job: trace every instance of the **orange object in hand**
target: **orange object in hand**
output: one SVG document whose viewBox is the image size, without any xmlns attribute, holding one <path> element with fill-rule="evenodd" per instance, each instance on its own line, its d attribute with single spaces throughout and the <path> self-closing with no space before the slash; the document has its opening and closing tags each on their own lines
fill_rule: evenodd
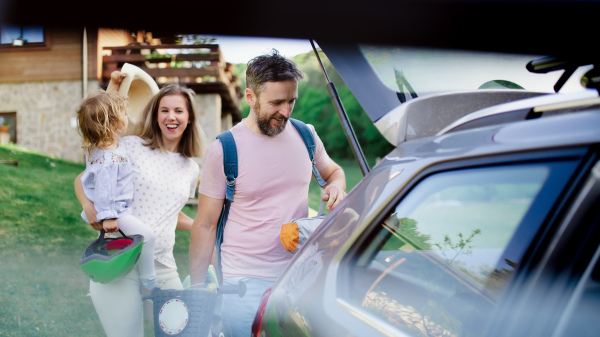
<svg viewBox="0 0 600 337">
<path fill-rule="evenodd" d="M 282 226 L 280 233 L 280 239 L 283 246 L 287 252 L 293 253 L 297 250 L 298 246 L 299 236 L 299 232 L 297 223 L 291 222 L 292 223 L 287 223 Z"/>
</svg>

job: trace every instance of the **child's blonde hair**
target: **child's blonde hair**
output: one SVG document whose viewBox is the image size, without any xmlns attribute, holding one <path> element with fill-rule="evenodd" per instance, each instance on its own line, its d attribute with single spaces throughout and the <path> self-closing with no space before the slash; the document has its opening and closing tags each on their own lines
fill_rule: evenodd
<svg viewBox="0 0 600 337">
<path fill-rule="evenodd" d="M 126 114 L 121 114 L 121 111 L 126 112 L 126 98 L 117 93 L 107 92 L 101 89 L 96 89 L 89 94 L 82 102 L 76 111 L 79 125 L 79 132 L 83 139 L 83 144 L 82 148 L 87 149 L 89 155 L 94 148 L 107 146 L 115 142 L 118 138 L 118 132 L 126 125 L 123 116 L 127 119 Z"/>
</svg>

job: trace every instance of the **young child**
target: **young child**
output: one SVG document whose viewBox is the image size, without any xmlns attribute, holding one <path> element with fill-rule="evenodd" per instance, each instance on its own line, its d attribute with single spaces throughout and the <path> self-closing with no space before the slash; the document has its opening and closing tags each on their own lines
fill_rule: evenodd
<svg viewBox="0 0 600 337">
<path fill-rule="evenodd" d="M 119 228 L 126 234 L 140 234 L 144 236 L 144 241 L 139 263 L 140 278 L 145 288 L 151 289 L 157 286 L 157 281 L 154 266 L 154 249 L 155 235 L 151 228 L 132 215 L 130 206 L 134 190 L 133 179 L 134 172 L 125 148 L 119 142 L 120 136 L 124 134 L 128 126 L 126 99 L 117 93 L 117 89 L 124 76 L 116 72 L 111 75 L 112 80 L 107 90 L 97 89 L 85 98 L 77 110 L 77 116 L 79 124 L 79 131 L 83 139 L 84 144 L 83 148 L 87 149 L 86 160 L 86 168 L 81 178 L 82 183 L 85 194 L 94 204 L 97 214 L 96 218 L 106 232 L 116 232 Z M 86 214 L 82 212 L 83 219 L 89 223 Z"/>
</svg>

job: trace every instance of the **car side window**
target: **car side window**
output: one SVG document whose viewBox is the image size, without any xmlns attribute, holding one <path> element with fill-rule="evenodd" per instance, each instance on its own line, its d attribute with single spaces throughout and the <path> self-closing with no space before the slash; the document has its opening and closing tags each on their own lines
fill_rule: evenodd
<svg viewBox="0 0 600 337">
<path fill-rule="evenodd" d="M 409 335 L 420 336 L 474 336 L 482 333 L 487 318 L 503 293 L 512 275 L 576 166 L 573 162 L 558 162 L 499 166 L 458 170 L 439 173 L 426 177 L 404 197 L 348 265 L 349 287 L 345 294 L 347 300 Z"/>
</svg>

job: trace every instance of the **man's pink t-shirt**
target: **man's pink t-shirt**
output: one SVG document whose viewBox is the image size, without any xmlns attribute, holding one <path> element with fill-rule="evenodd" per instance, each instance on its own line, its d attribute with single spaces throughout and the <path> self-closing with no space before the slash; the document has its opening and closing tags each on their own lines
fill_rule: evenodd
<svg viewBox="0 0 600 337">
<path fill-rule="evenodd" d="M 292 257 L 283 247 L 280 240 L 280 229 L 283 224 L 308 215 L 308 194 L 309 184 L 312 177 L 312 167 L 306 147 L 295 127 L 288 122 L 285 130 L 275 137 L 270 137 L 254 133 L 241 122 L 231 129 L 236 143 L 238 159 L 238 175 L 235 188 L 234 201 L 231 205 L 221 248 L 221 260 L 224 278 L 239 276 L 252 277 L 270 281 L 275 281 Z M 223 153 L 220 141 L 216 140 L 209 145 L 206 152 L 206 161 L 198 191 L 205 196 L 217 199 L 224 199 L 226 187 L 223 165 Z M 326 167 L 330 161 L 322 142 L 314 130 L 313 126 L 309 125 L 315 139 L 315 153 L 316 167 L 320 170 Z"/>
</svg>

